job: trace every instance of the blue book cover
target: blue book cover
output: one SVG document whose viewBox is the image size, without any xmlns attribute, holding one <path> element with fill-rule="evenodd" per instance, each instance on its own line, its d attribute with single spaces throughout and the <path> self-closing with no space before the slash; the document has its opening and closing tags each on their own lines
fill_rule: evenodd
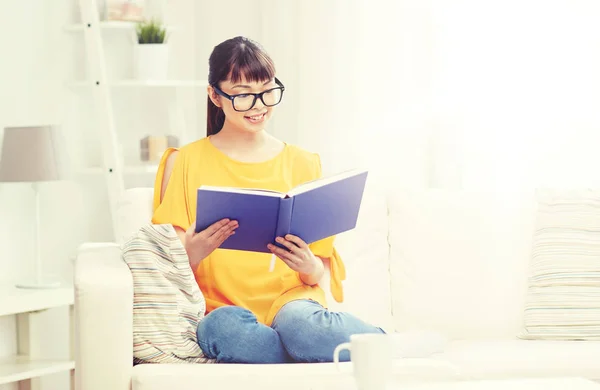
<svg viewBox="0 0 600 390">
<path fill-rule="evenodd" d="M 275 244 L 275 237 L 291 234 L 301 237 L 307 244 L 353 229 L 356 225 L 368 173 L 363 170 L 352 170 L 333 176 L 315 180 L 301 185 L 286 193 L 264 190 L 203 186 L 197 189 L 196 232 L 200 232 L 219 220 L 226 218 L 237 220 L 239 224 L 236 233 L 223 242 L 219 248 L 270 253 L 267 247 L 269 243 Z"/>
</svg>

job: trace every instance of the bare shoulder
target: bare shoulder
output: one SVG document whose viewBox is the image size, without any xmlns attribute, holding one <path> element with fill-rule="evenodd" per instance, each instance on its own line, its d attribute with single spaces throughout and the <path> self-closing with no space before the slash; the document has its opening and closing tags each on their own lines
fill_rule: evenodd
<svg viewBox="0 0 600 390">
<path fill-rule="evenodd" d="M 170 153 L 165 162 L 164 172 L 162 181 L 161 186 L 161 199 L 163 198 L 169 181 L 171 175 L 175 164 L 176 159 L 179 153 L 179 150 L 175 150 Z"/>
<path fill-rule="evenodd" d="M 172 172 L 176 159 L 180 152 L 179 150 L 174 150 L 167 158 L 166 162 L 165 163 L 165 177 L 169 177 Z"/>
<path fill-rule="evenodd" d="M 198 149 L 202 147 L 203 140 L 199 140 L 186 145 L 185 145 L 178 149 L 171 151 L 167 157 L 164 163 L 164 167 L 163 176 L 161 184 L 161 199 L 165 192 L 170 178 L 179 157 L 184 157 L 179 161 L 183 161 L 186 159 L 184 156 L 192 154 L 198 154 Z"/>
</svg>

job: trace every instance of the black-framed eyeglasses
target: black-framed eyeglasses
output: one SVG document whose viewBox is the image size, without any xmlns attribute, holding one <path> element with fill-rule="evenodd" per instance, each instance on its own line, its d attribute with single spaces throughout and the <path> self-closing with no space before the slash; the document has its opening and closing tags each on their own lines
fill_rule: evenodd
<svg viewBox="0 0 600 390">
<path fill-rule="evenodd" d="M 283 84 L 275 77 L 275 81 L 278 86 L 259 93 L 247 93 L 232 95 L 230 95 L 222 91 L 219 87 L 212 85 L 215 91 L 220 95 L 230 100 L 235 111 L 243 112 L 251 110 L 254 106 L 259 98 L 260 98 L 263 104 L 268 107 L 275 106 L 281 102 L 285 88 Z"/>
</svg>

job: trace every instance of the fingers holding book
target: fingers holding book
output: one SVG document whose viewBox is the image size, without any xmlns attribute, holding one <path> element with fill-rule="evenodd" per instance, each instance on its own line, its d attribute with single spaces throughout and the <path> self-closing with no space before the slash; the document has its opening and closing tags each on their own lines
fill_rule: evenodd
<svg viewBox="0 0 600 390">
<path fill-rule="evenodd" d="M 202 239 L 211 241 L 218 242 L 217 248 L 224 240 L 235 233 L 235 229 L 239 226 L 237 221 L 232 221 L 226 218 L 219 221 L 213 224 L 206 229 L 197 234 L 202 237 Z"/>
<path fill-rule="evenodd" d="M 234 220 L 223 219 L 195 234 L 195 221 L 186 232 L 185 248 L 193 268 L 197 266 L 202 260 L 208 256 L 224 242 L 228 238 L 234 234 L 238 226 L 238 222 Z"/>
<path fill-rule="evenodd" d="M 278 237 L 276 241 L 286 246 L 290 251 L 297 252 L 298 250 L 307 251 L 309 250 L 308 245 L 300 238 L 293 235 L 289 234 L 284 238 Z"/>
<path fill-rule="evenodd" d="M 225 218 L 211 225 L 206 229 L 198 233 L 199 235 L 203 235 L 205 239 L 215 235 L 219 235 L 227 231 L 232 229 L 238 223 L 235 221 L 230 221 L 229 219 Z"/>
<path fill-rule="evenodd" d="M 288 265 L 292 269 L 300 273 L 311 274 L 314 270 L 316 266 L 316 261 L 309 247 L 303 240 L 296 236 L 291 235 L 287 235 L 284 237 L 277 237 L 276 242 L 283 246 L 283 248 L 272 244 L 268 245 L 269 250 Z"/>
</svg>

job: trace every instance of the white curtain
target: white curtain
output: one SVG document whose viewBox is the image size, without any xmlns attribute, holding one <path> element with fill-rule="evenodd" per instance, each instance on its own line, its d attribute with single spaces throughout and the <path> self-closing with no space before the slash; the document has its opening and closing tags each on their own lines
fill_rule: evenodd
<svg viewBox="0 0 600 390">
<path fill-rule="evenodd" d="M 277 62 L 278 72 L 288 87 L 285 103 L 275 118 L 274 131 L 285 139 L 321 153 L 328 171 L 335 171 L 351 165 L 365 164 L 395 185 L 418 187 L 468 188 L 512 188 L 593 186 L 600 184 L 600 114 L 600 3 L 595 0 L 511 0 L 495 1 L 465 0 L 411 0 L 389 1 L 344 0 L 282 2 L 274 0 L 263 0 L 262 40 Z"/>
</svg>

